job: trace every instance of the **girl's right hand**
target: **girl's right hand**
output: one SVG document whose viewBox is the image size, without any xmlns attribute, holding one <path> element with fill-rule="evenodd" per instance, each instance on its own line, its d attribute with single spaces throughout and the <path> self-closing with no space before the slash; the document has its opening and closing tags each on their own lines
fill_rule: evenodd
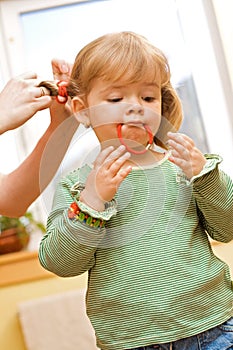
<svg viewBox="0 0 233 350">
<path fill-rule="evenodd" d="M 116 193 L 118 188 L 123 180 L 124 180 L 131 171 L 132 167 L 125 164 L 130 157 L 130 153 L 126 152 L 126 148 L 122 145 L 115 149 L 111 146 L 101 151 L 94 163 L 94 166 L 87 179 L 85 188 L 82 192 L 80 197 L 80 201 L 85 203 L 90 207 L 97 211 L 105 211 L 105 202 L 112 200 Z"/>
</svg>

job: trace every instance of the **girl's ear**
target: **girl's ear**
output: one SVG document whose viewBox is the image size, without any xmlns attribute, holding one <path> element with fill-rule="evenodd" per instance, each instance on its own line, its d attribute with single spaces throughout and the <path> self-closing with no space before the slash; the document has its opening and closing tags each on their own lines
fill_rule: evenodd
<svg viewBox="0 0 233 350">
<path fill-rule="evenodd" d="M 72 100 L 72 107 L 73 111 L 75 114 L 76 119 L 87 128 L 91 125 L 89 115 L 88 110 L 85 103 L 82 99 L 78 97 L 74 97 Z"/>
</svg>

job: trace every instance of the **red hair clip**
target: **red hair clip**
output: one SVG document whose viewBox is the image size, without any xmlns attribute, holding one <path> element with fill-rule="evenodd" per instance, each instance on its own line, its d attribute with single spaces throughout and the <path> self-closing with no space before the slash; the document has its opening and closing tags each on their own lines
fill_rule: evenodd
<svg viewBox="0 0 233 350">
<path fill-rule="evenodd" d="M 58 95 L 56 96 L 56 100 L 58 103 L 65 104 L 67 102 L 68 98 L 67 87 L 68 83 L 65 81 L 59 81 L 57 82 L 58 90 Z"/>
</svg>

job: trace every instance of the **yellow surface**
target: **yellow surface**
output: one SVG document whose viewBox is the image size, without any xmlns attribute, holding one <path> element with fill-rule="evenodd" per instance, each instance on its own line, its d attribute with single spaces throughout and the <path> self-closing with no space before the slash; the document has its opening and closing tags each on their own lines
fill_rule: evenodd
<svg viewBox="0 0 233 350">
<path fill-rule="evenodd" d="M 213 250 L 218 257 L 222 260 L 226 262 L 229 266 L 231 271 L 231 277 L 233 281 L 233 241 L 230 241 L 232 242 L 226 244 L 222 243 L 213 243 L 212 246 Z"/>
<path fill-rule="evenodd" d="M 0 292 L 0 350 L 26 350 L 23 339 L 19 322 L 17 315 L 17 306 L 20 302 L 49 295 L 86 287 L 87 275 L 85 274 L 81 276 L 73 278 L 64 278 L 54 277 L 31 282 L 22 283 L 4 287 L 1 287 Z"/>
<path fill-rule="evenodd" d="M 45 278 L 49 278 L 54 275 L 47 271 L 40 265 L 38 258 L 38 252 L 20 251 L 20 252 L 2 255 L 0 255 L 0 287 L 7 286 L 14 284 L 27 282 L 35 280 L 36 281 Z"/>
</svg>

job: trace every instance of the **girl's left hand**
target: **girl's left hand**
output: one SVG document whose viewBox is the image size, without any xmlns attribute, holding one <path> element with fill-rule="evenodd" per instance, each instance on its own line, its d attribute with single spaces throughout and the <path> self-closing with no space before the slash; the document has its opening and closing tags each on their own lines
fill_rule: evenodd
<svg viewBox="0 0 233 350">
<path fill-rule="evenodd" d="M 206 162 L 206 159 L 200 150 L 196 148 L 194 142 L 191 138 L 184 134 L 180 133 L 176 133 L 168 132 L 168 144 L 171 149 L 171 155 L 168 159 L 182 169 L 187 178 L 190 179 L 194 176 L 198 175 L 202 170 Z"/>
</svg>

